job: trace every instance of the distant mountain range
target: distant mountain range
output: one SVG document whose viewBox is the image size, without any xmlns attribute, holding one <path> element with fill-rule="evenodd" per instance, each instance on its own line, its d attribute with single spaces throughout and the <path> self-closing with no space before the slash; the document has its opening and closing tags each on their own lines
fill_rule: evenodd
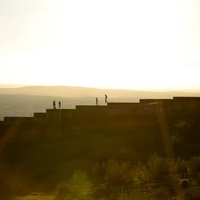
<svg viewBox="0 0 200 200">
<path fill-rule="evenodd" d="M 134 90 L 130 90 L 108 89 L 101 89 L 84 87 L 68 86 L 27 86 L 23 87 L 11 88 L 0 87 L 0 94 L 10 94 L 31 95 L 44 96 L 65 97 L 74 97 L 72 98 L 81 97 L 104 97 L 105 94 L 109 95 L 108 96 L 108 98 L 139 98 L 137 99 L 144 98 L 172 98 L 175 96 L 200 96 L 200 90 L 198 91 L 150 91 Z"/>
</svg>

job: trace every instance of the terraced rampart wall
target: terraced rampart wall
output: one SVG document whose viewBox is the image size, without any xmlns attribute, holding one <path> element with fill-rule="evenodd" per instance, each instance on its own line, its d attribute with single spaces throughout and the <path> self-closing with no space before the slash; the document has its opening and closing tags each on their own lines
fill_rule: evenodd
<svg viewBox="0 0 200 200">
<path fill-rule="evenodd" d="M 75 109 L 47 109 L 45 113 L 34 113 L 32 117 L 4 117 L 4 121 L 0 121 L 0 136 L 10 135 L 14 138 L 19 140 L 24 139 L 60 137 L 65 133 L 65 134 L 69 131 L 71 127 L 91 126 L 95 124 L 114 123 L 112 122 L 120 123 L 124 121 L 143 120 L 156 120 L 159 116 L 164 115 L 168 118 L 172 118 L 176 117 L 185 116 L 195 115 L 200 113 L 200 97 L 175 97 L 172 99 L 141 99 L 138 103 L 116 102 L 108 102 L 107 105 L 102 106 L 90 105 L 77 105 Z"/>
</svg>

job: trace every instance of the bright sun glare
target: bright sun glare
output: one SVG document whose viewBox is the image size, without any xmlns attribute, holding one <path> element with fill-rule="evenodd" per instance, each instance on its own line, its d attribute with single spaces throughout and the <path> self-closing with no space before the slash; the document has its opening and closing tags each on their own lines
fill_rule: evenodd
<svg viewBox="0 0 200 200">
<path fill-rule="evenodd" d="M 20 0 L 11 4 L 4 2 L 0 7 L 1 18 L 0 23 L 2 28 L 1 35 L 3 41 L 0 50 L 1 79 L 2 83 L 37 85 L 73 85 L 106 88 L 151 89 L 200 89 L 200 81 L 197 74 L 200 74 L 200 30 L 199 26 L 200 14 L 199 10 L 200 4 L 197 0 L 171 0 L 165 1 L 155 0 L 151 1 L 147 0 L 138 1 L 126 0 L 109 0 L 95 1 L 89 0 L 83 1 L 79 0 L 67 1 L 62 0 L 54 1 L 42 0 L 44 1 L 32 0 L 24 3 Z"/>
</svg>

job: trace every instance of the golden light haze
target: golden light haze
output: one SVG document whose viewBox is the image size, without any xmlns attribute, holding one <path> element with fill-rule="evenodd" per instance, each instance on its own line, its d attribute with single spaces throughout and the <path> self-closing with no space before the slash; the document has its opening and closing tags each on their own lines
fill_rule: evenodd
<svg viewBox="0 0 200 200">
<path fill-rule="evenodd" d="M 89 0 L 59 0 L 55 1 L 43 0 L 31 0 L 27 1 L 17 0 L 0 1 L 0 79 L 2 84 L 47 85 L 68 85 L 107 88 L 142 89 L 163 89 L 200 90 L 200 81 L 199 77 L 200 71 L 200 0 L 151 0 L 103 0 L 99 1 Z"/>
</svg>

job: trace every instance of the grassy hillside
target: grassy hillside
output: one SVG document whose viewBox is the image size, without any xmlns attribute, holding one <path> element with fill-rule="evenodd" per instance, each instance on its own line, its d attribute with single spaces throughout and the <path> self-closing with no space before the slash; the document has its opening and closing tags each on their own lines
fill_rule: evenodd
<svg viewBox="0 0 200 200">
<path fill-rule="evenodd" d="M 198 118 L 193 119 L 182 119 L 168 123 L 170 144 L 174 157 L 170 157 L 166 151 L 165 145 L 159 123 L 142 123 L 136 122 L 120 124 L 109 124 L 106 126 L 90 127 L 74 130 L 67 134 L 62 138 L 18 142 L 16 143 L 8 143 L 1 152 L 0 159 L 0 175 L 1 181 L 0 185 L 2 189 L 0 195 L 6 195 L 6 192 L 15 196 L 29 194 L 32 192 L 51 192 L 55 191 L 57 187 L 63 183 L 68 182 L 73 175 L 75 171 L 81 170 L 86 173 L 89 178 L 94 182 L 98 182 L 102 178 L 105 182 L 110 181 L 117 185 L 116 180 L 112 178 L 112 174 L 120 172 L 114 170 L 115 166 L 119 170 L 125 170 L 127 165 L 130 169 L 143 163 L 144 165 L 148 164 L 150 157 L 156 154 L 167 158 L 176 159 L 180 158 L 184 159 L 188 159 L 193 156 L 198 156 L 200 153 L 199 147 L 200 141 L 199 133 L 200 127 Z M 110 173 L 111 179 L 104 175 L 99 175 L 102 173 Z M 94 169 L 98 169 L 99 176 L 94 175 Z M 104 167 L 108 170 L 110 165 L 112 171 L 105 171 Z M 148 167 L 156 166 L 153 159 L 153 165 Z"/>
<path fill-rule="evenodd" d="M 68 179 L 72 175 L 74 171 L 80 169 L 91 173 L 93 165 L 98 162 L 105 162 L 111 159 L 116 159 L 131 160 L 136 163 L 139 161 L 144 160 L 149 156 L 155 152 L 161 152 L 162 146 L 160 142 L 159 132 L 155 125 L 144 126 L 136 125 L 131 125 L 125 129 L 121 127 L 111 127 L 106 130 L 101 128 L 97 129 L 75 132 L 72 134 L 61 139 L 54 139 L 35 141 L 30 141 L 8 144 L 1 153 L 1 166 L 9 176 L 7 180 L 15 178 L 19 181 L 14 180 L 12 188 L 15 188 L 16 192 L 26 190 L 23 192 L 31 191 L 34 187 L 37 192 L 37 190 L 51 190 L 59 183 Z M 19 186 L 20 190 L 16 190 Z"/>
</svg>

